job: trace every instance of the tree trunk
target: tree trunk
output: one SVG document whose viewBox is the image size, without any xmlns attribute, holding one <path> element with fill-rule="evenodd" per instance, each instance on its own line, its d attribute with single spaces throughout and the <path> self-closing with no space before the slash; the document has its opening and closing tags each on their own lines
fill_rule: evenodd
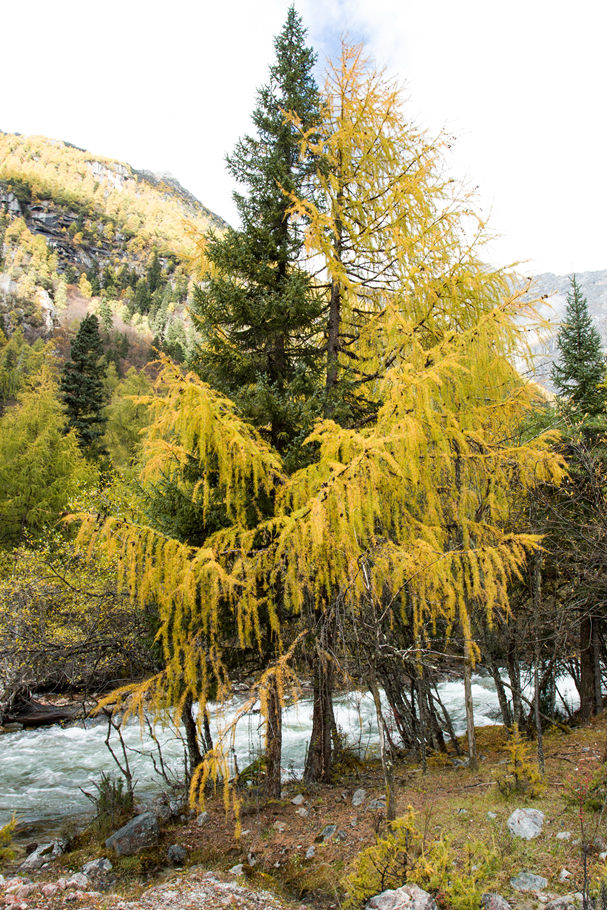
<svg viewBox="0 0 607 910">
<path fill-rule="evenodd" d="M 186 775 L 189 781 L 193 775 L 196 768 L 200 765 L 203 760 L 203 756 L 200 749 L 198 732 L 196 723 L 193 716 L 193 699 L 191 694 L 188 694 L 185 700 L 183 712 L 183 721 L 185 730 L 188 760 L 188 766 L 186 771 Z"/>
<path fill-rule="evenodd" d="M 582 617 L 580 623 L 580 716 L 582 720 L 587 720 L 596 713 L 595 696 L 595 678 L 594 665 L 595 661 L 593 641 L 593 624 L 591 614 L 585 613 Z"/>
<path fill-rule="evenodd" d="M 600 713 L 603 707 L 601 666 L 601 646 L 600 642 L 598 618 L 595 616 L 593 619 L 593 633 L 592 637 L 593 645 L 594 681 L 595 713 Z"/>
<path fill-rule="evenodd" d="M 478 759 L 477 755 L 474 722 L 474 716 L 471 683 L 472 664 L 470 654 L 470 643 L 466 640 L 464 651 L 464 684 L 467 736 L 469 759 L 469 767 L 475 770 L 478 768 Z"/>
<path fill-rule="evenodd" d="M 512 697 L 512 706 L 513 722 L 519 726 L 519 730 L 523 728 L 524 718 L 520 678 L 520 666 L 517 660 L 513 643 L 510 643 L 507 650 L 506 659 Z"/>
<path fill-rule="evenodd" d="M 541 570 L 541 554 L 536 550 L 532 557 L 532 594 L 535 620 L 534 639 L 534 700 L 535 722 L 537 741 L 537 750 L 538 764 L 541 774 L 545 774 L 545 765 L 543 745 L 543 734 L 540 705 L 540 685 L 539 676 L 541 657 L 539 627 L 542 601 L 541 588 L 542 579 Z"/>
<path fill-rule="evenodd" d="M 385 724 L 383 716 L 379 691 L 375 677 L 370 680 L 370 686 L 375 706 L 378 728 L 380 756 L 384 776 L 386 799 L 386 821 L 393 821 L 396 816 L 396 798 L 392 756 L 390 748 L 387 742 Z"/>
<path fill-rule="evenodd" d="M 281 759 L 282 737 L 282 706 L 276 680 L 272 679 L 268 692 L 267 711 L 266 748 L 265 747 L 266 767 L 265 787 L 267 799 L 281 799 Z"/>
<path fill-rule="evenodd" d="M 330 780 L 332 761 L 332 738 L 335 727 L 332 698 L 333 686 L 333 668 L 323 653 L 316 655 L 313 684 L 313 706 L 312 729 L 306 760 L 304 774 L 305 783 L 318 782 L 326 782 Z"/>
</svg>

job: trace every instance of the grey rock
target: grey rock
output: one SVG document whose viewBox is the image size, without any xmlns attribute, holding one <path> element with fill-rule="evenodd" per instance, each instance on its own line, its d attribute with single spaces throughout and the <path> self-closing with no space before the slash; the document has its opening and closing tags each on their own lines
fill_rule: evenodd
<svg viewBox="0 0 607 910">
<path fill-rule="evenodd" d="M 84 864 L 81 871 L 92 882 L 96 885 L 100 885 L 104 883 L 111 872 L 113 867 L 110 861 L 106 858 L 100 858 L 88 862 Z"/>
<path fill-rule="evenodd" d="M 484 910 L 511 910 L 511 906 L 509 902 L 499 894 L 494 892 L 487 892 L 481 895 L 481 905 Z"/>
<path fill-rule="evenodd" d="M 113 849 L 118 856 L 135 854 L 145 847 L 149 846 L 156 842 L 159 833 L 158 822 L 155 815 L 151 812 L 145 812 L 137 816 L 105 840 L 105 846 L 109 849 Z"/>
<path fill-rule="evenodd" d="M 175 865 L 183 865 L 184 862 L 187 856 L 187 850 L 182 844 L 173 844 L 169 846 L 167 853 L 168 859 Z"/>
<path fill-rule="evenodd" d="M 291 803 L 296 806 L 300 806 L 305 802 L 305 798 L 302 793 L 295 795 L 295 797 L 291 799 Z"/>
<path fill-rule="evenodd" d="M 433 897 L 428 893 L 414 884 L 407 884 L 398 889 L 385 891 L 371 898 L 365 906 L 365 910 L 437 910 L 437 905 Z"/>
<path fill-rule="evenodd" d="M 353 794 L 351 803 L 353 807 L 359 807 L 364 801 L 366 797 L 366 790 L 362 788 L 358 788 Z"/>
<path fill-rule="evenodd" d="M 89 886 L 90 882 L 88 876 L 80 871 L 79 873 L 75 873 L 68 879 L 66 883 L 68 887 L 76 888 L 80 890 L 86 890 Z"/>
<path fill-rule="evenodd" d="M 528 808 L 518 808 L 508 818 L 507 825 L 510 832 L 513 837 L 519 837 L 525 839 L 532 839 L 536 837 L 541 833 L 545 817 L 540 810 Z"/>
<path fill-rule="evenodd" d="M 571 832 L 569 831 L 561 831 L 556 834 L 556 839 L 560 840 L 567 841 L 571 839 Z"/>
<path fill-rule="evenodd" d="M 559 897 L 545 904 L 546 910 L 579 910 L 583 905 L 583 896 L 581 892 L 573 892 Z"/>
<path fill-rule="evenodd" d="M 325 841 L 331 839 L 335 834 L 337 830 L 337 825 L 332 824 L 325 826 L 325 827 L 317 838 L 317 841 Z"/>
<path fill-rule="evenodd" d="M 305 855 L 306 859 L 310 859 L 314 857 L 315 855 L 315 848 L 312 844 L 306 851 Z"/>
<path fill-rule="evenodd" d="M 304 807 L 300 807 L 296 810 L 296 814 L 302 817 L 307 817 L 309 814 L 308 810 Z"/>
<path fill-rule="evenodd" d="M 381 797 L 373 800 L 368 804 L 368 811 L 384 811 L 386 807 L 386 802 L 385 797 Z"/>
<path fill-rule="evenodd" d="M 18 867 L 18 872 L 27 872 L 39 869 L 49 861 L 63 854 L 65 849 L 61 842 L 57 841 L 39 845 Z"/>
<path fill-rule="evenodd" d="M 522 891 L 540 891 L 546 889 L 548 882 L 544 877 L 528 872 L 522 872 L 510 879 L 510 884 L 515 890 Z"/>
<path fill-rule="evenodd" d="M 567 869 L 563 867 L 560 871 L 559 874 L 559 882 L 563 883 L 564 882 L 568 880 L 571 876 L 571 874 Z"/>
<path fill-rule="evenodd" d="M 206 810 L 198 814 L 197 821 L 197 825 L 201 827 L 205 825 L 209 820 L 209 814 Z"/>
<path fill-rule="evenodd" d="M 255 854 L 251 852 L 249 852 L 247 856 L 247 862 L 249 866 L 253 867 L 257 864 L 257 860 Z"/>
<path fill-rule="evenodd" d="M 227 871 L 232 874 L 239 876 L 237 875 L 242 875 L 244 871 L 244 867 L 242 863 L 239 863 L 234 866 Z"/>
</svg>

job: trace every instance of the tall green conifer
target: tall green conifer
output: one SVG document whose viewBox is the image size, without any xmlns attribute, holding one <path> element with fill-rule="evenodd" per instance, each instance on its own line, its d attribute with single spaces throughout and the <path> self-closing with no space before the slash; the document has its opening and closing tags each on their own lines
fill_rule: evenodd
<svg viewBox="0 0 607 910">
<path fill-rule="evenodd" d="M 209 239 L 206 251 L 209 267 L 203 288 L 197 292 L 194 312 L 205 339 L 194 360 L 197 372 L 212 385 L 229 395 L 278 450 L 284 454 L 311 424 L 321 356 L 318 326 L 321 304 L 313 288 L 310 275 L 299 266 L 303 246 L 302 219 L 292 216 L 290 197 L 309 197 L 315 162 L 313 154 L 301 155 L 298 129 L 284 117 L 287 112 L 294 114 L 305 130 L 314 130 L 320 119 L 319 95 L 313 74 L 315 54 L 305 43 L 305 30 L 294 8 L 290 8 L 284 28 L 275 40 L 276 60 L 270 68 L 270 80 L 258 91 L 257 104 L 252 116 L 256 135 L 242 137 L 228 161 L 228 168 L 243 189 L 234 195 L 242 226 Z"/>
<path fill-rule="evenodd" d="M 564 323 L 559 332 L 557 342 L 559 361 L 553 365 L 552 379 L 557 390 L 564 399 L 576 420 L 586 415 L 594 417 L 604 411 L 606 400 L 605 390 L 599 387 L 605 376 L 605 358 L 599 333 L 589 313 L 587 301 L 574 275 L 571 278 L 571 290 L 567 297 L 567 305 Z"/>
<path fill-rule="evenodd" d="M 95 457 L 103 453 L 102 437 L 104 433 L 106 420 L 103 409 L 105 404 L 103 381 L 105 371 L 100 361 L 103 353 L 97 317 L 93 315 L 87 315 L 81 323 L 77 334 L 71 344 L 70 359 L 63 368 L 61 379 L 61 390 L 66 409 L 69 426 L 75 429 L 81 447 L 85 453 Z"/>
</svg>

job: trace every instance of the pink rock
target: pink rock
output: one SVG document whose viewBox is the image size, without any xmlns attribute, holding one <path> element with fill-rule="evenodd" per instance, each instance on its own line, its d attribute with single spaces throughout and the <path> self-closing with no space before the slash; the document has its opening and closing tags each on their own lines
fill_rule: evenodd
<svg viewBox="0 0 607 910">
<path fill-rule="evenodd" d="M 58 892 L 60 887 L 55 883 L 46 883 L 41 887 L 42 893 L 46 896 L 52 896 Z"/>
</svg>

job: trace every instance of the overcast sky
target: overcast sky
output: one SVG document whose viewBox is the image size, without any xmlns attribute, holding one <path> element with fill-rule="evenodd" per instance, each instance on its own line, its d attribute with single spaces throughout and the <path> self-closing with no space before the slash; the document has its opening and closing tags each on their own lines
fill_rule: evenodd
<svg viewBox="0 0 607 910">
<path fill-rule="evenodd" d="M 525 274 L 607 269 L 607 117 L 605 112 L 607 81 L 607 2 L 598 0 L 508 0 L 296 0 L 311 39 L 319 54 L 319 77 L 327 57 L 337 54 L 342 33 L 364 43 L 377 65 L 403 82 L 415 120 L 433 132 L 444 129 L 455 138 L 450 169 L 479 190 L 479 207 L 499 237 L 489 252 L 496 266 L 523 260 Z M 290 0 L 174 0 L 160 4 L 150 0 L 4 0 L 0 60 L 0 130 L 65 139 L 95 153 L 124 160 L 134 166 L 173 174 L 208 207 L 235 224 L 231 193 L 234 187 L 224 167 L 224 156 L 250 127 L 256 88 L 264 82 L 273 56 L 273 37 L 282 27 Z"/>
</svg>

